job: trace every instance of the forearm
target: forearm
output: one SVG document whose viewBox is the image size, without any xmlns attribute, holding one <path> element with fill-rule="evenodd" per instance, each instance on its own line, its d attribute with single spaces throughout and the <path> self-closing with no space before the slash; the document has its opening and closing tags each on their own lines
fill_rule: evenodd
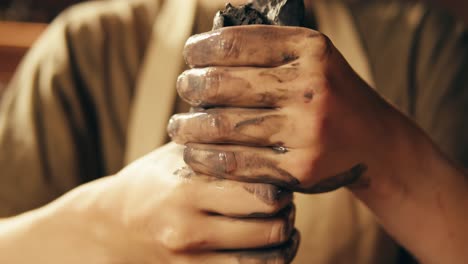
<svg viewBox="0 0 468 264">
<path fill-rule="evenodd" d="M 414 254 L 417 259 L 424 263 L 461 263 L 468 258 L 468 253 L 465 249 L 468 238 L 468 225 L 466 221 L 468 217 L 468 190 L 467 175 L 442 154 L 438 149 L 424 133 L 404 119 L 404 127 L 398 137 L 397 149 L 389 151 L 394 158 L 387 163 L 392 164 L 379 172 L 379 177 L 374 177 L 366 188 L 359 188 L 352 190 L 376 215 L 384 227 L 393 237 Z"/>
<path fill-rule="evenodd" d="M 40 208 L 22 214 L 14 217 L 0 219 L 0 263 L 8 263 L 23 264 L 36 263 L 40 264 L 45 263 L 49 264 L 70 263 L 70 264 L 87 262 L 87 260 L 100 260 L 92 263 L 106 263 L 104 257 L 111 254 L 103 254 L 105 251 L 94 231 L 96 225 L 88 215 L 81 212 L 73 207 L 73 203 L 66 203 L 71 197 L 62 198 Z"/>
</svg>

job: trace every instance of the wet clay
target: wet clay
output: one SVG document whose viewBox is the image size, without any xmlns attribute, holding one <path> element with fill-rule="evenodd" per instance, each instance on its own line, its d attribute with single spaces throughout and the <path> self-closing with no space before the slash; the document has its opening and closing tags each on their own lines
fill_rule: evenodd
<svg viewBox="0 0 468 264">
<path fill-rule="evenodd" d="M 225 9 L 217 13 L 214 20 L 213 31 L 222 27 L 257 24 L 272 25 L 295 26 L 302 26 L 304 23 L 304 19 L 305 9 L 303 0 L 253 0 L 251 3 L 237 7 L 228 4 Z"/>
<path fill-rule="evenodd" d="M 259 24 L 271 24 L 269 20 L 262 13 L 258 11 L 253 8 L 252 4 L 249 4 L 238 7 L 235 7 L 228 3 L 224 10 L 218 12 L 215 17 L 214 21 L 213 30 L 215 30 L 224 27 L 244 25 Z"/>
</svg>

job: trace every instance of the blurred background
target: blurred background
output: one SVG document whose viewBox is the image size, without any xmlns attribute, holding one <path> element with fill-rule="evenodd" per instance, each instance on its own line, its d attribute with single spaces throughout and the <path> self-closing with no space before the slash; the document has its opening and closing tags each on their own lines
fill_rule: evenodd
<svg viewBox="0 0 468 264">
<path fill-rule="evenodd" d="M 0 0 L 0 98 L 3 93 L 15 70 L 22 58 L 29 48 L 45 29 L 50 22 L 62 11 L 71 5 L 90 0 Z"/>
</svg>

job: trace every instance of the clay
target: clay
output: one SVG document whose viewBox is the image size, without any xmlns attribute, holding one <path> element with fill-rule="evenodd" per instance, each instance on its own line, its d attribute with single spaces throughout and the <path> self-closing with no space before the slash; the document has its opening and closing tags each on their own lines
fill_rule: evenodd
<svg viewBox="0 0 468 264">
<path fill-rule="evenodd" d="M 303 0 L 253 0 L 248 4 L 237 7 L 232 6 L 231 4 L 227 4 L 225 9 L 216 14 L 213 25 L 213 30 L 215 30 L 223 27 L 258 24 L 288 26 L 302 26 L 304 22 L 304 4 Z"/>
<path fill-rule="evenodd" d="M 224 10 L 218 12 L 215 17 L 213 25 L 213 30 L 215 30 L 224 27 L 244 25 L 259 24 L 267 24 L 267 25 L 271 24 L 269 20 L 261 13 L 253 8 L 251 4 L 243 5 L 245 6 L 235 7 L 230 4 L 227 4 Z"/>
</svg>

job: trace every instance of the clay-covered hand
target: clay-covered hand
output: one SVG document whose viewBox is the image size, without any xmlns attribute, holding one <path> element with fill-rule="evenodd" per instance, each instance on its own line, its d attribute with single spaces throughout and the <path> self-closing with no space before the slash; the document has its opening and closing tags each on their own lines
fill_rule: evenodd
<svg viewBox="0 0 468 264">
<path fill-rule="evenodd" d="M 289 263 L 294 256 L 298 246 L 298 235 L 294 228 L 294 210 L 291 193 L 282 191 L 272 185 L 245 183 L 219 179 L 196 173 L 184 166 L 181 147 L 171 144 L 156 151 L 126 168 L 115 176 L 105 178 L 80 187 L 48 206 L 44 211 L 47 219 L 39 227 L 48 239 L 43 242 L 44 236 L 35 241 L 29 237 L 30 248 L 23 246 L 24 256 L 38 253 L 37 257 L 45 261 L 39 263 L 214 263 Z M 7 263 L 33 263 L 29 261 L 16 261 Z"/>
<path fill-rule="evenodd" d="M 329 191 L 351 184 L 362 186 L 367 184 L 383 170 L 392 166 L 388 160 L 395 141 L 395 120 L 401 120 L 401 114 L 375 93 L 352 69 L 327 37 L 320 33 L 306 28 L 255 25 L 225 28 L 191 37 L 185 46 L 185 58 L 191 69 L 186 71 L 179 77 L 177 86 L 180 96 L 194 107 L 192 113 L 174 115 L 168 125 L 168 132 L 175 142 L 186 145 L 185 162 L 198 172 L 219 177 L 243 181 L 271 183 L 296 191 L 315 193 Z"/>
</svg>

